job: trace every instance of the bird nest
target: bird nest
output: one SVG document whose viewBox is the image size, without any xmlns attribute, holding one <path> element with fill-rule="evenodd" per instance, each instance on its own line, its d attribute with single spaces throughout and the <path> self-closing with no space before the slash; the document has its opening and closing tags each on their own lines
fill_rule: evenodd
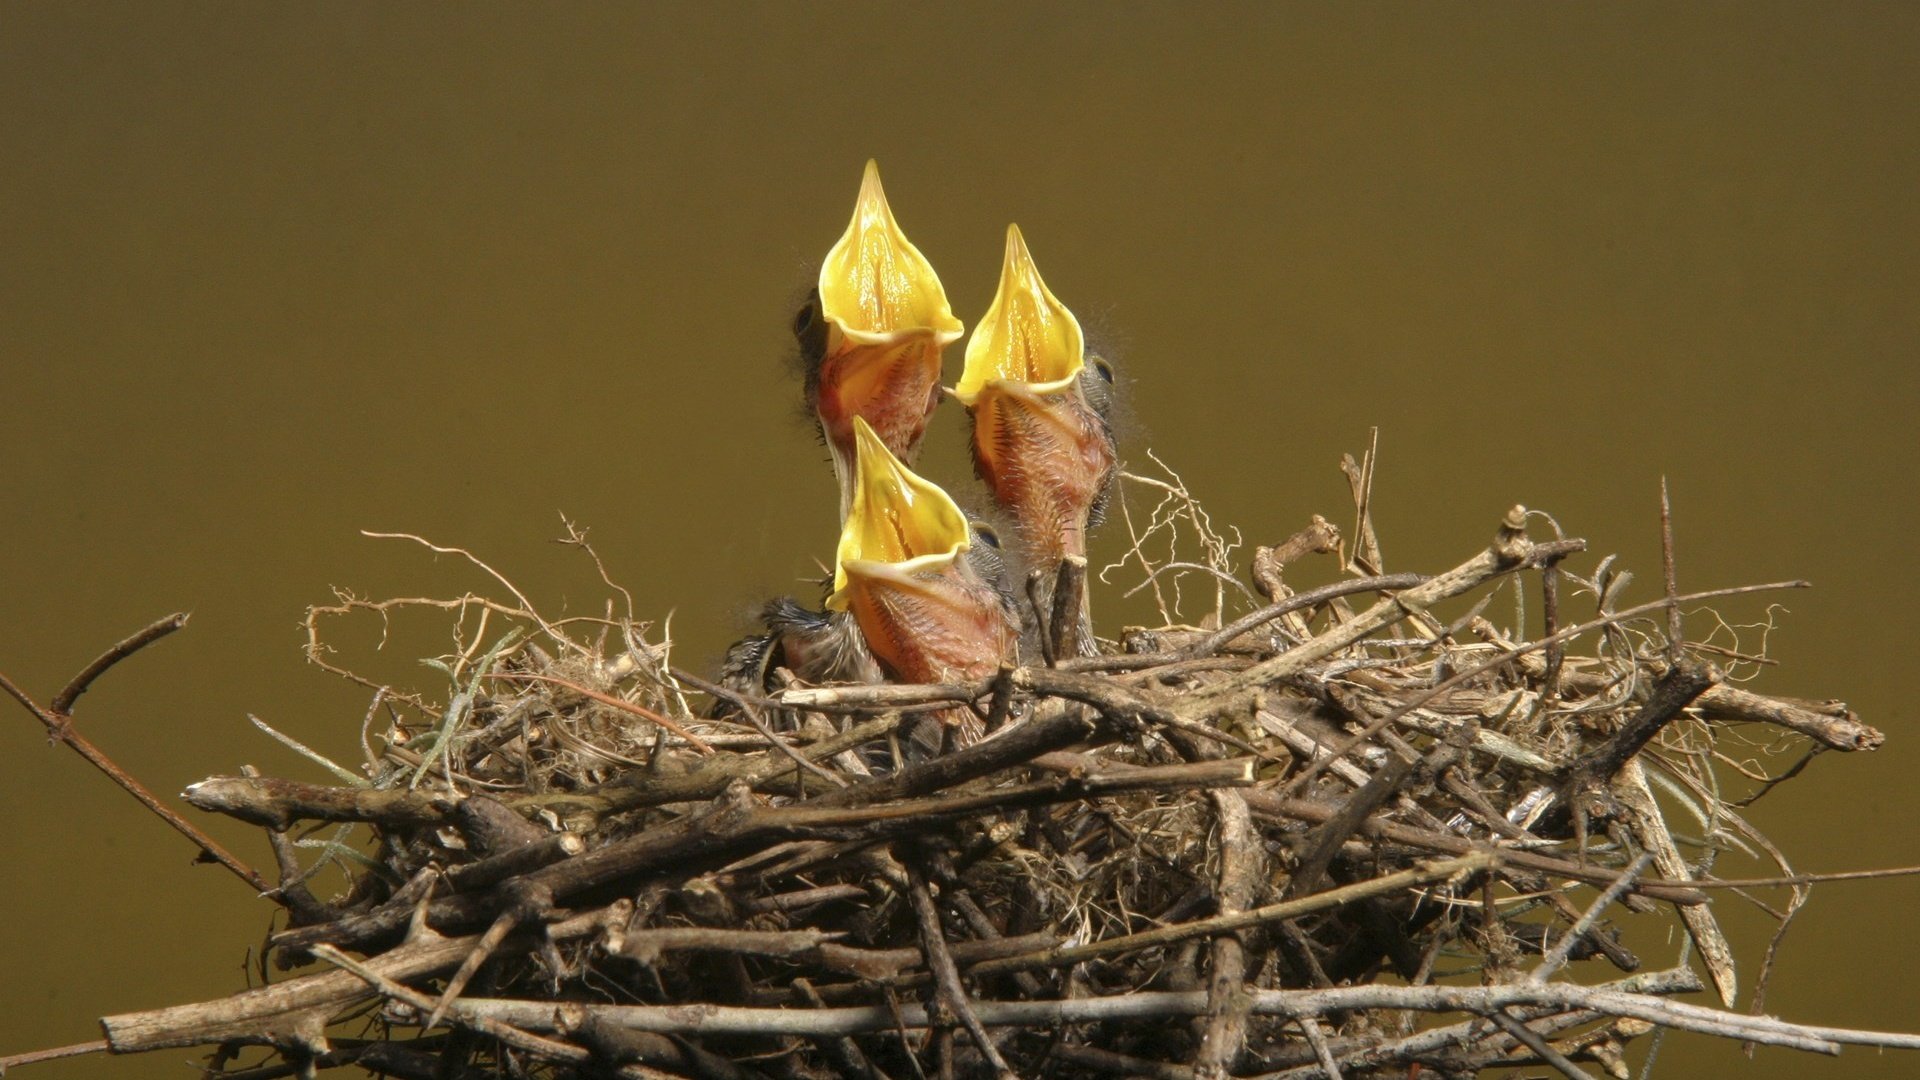
<svg viewBox="0 0 1920 1080">
<path fill-rule="evenodd" d="M 1732 883 L 1789 890 L 1764 909 L 1786 923 L 1809 886 L 1739 811 L 1824 749 L 1870 750 L 1881 737 L 1841 706 L 1771 698 L 1734 685 L 1761 663 L 1717 617 L 1704 642 L 1682 634 L 1682 606 L 1795 583 L 1682 595 L 1668 561 L 1664 596 L 1626 606 L 1629 576 L 1539 515 L 1514 507 L 1478 553 L 1440 574 L 1387 573 L 1369 520 L 1370 461 L 1346 462 L 1359 509 L 1348 537 L 1321 519 L 1243 566 L 1175 476 L 1128 477 L 1116 515 L 1132 544 L 1104 577 L 1159 596 L 1163 627 L 1129 630 L 1094 656 L 1056 647 L 973 684 L 722 688 L 677 668 L 663 631 L 639 620 L 611 580 L 605 616 L 547 619 L 507 578 L 460 549 L 495 592 L 442 600 L 341 598 L 308 614 L 312 661 L 370 689 L 357 766 L 275 735 L 338 779 L 319 784 L 245 771 L 192 785 L 189 803 L 265 827 L 280 875 L 265 893 L 285 910 L 253 987 L 221 1000 L 104 1018 L 111 1051 L 215 1046 L 209 1075 L 253 1080 L 347 1066 L 396 1077 L 1406 1076 L 1412 1063 L 1446 1077 L 1520 1064 L 1624 1076 L 1628 1044 L 1664 1027 L 1833 1053 L 1841 1042 L 1899 1038 L 1792 1025 L 1733 1008 L 1739 970 L 1711 903 Z M 361 674 L 327 644 L 344 621 L 380 622 L 420 608 L 453 627 L 431 691 Z M 972 709 L 989 736 L 942 755 L 915 761 L 897 736 L 916 712 Z M 1733 883 L 1712 873 L 1720 852 L 1777 861 L 1777 879 Z M 1071 559 L 1051 595 L 1074 595 L 1090 583 Z M 1727 1009 L 1675 999 L 1711 986 Z M 1214 610 L 1180 626 L 1197 588 Z M 1646 949 L 1669 953 L 1659 971 L 1638 971 Z"/>
</svg>

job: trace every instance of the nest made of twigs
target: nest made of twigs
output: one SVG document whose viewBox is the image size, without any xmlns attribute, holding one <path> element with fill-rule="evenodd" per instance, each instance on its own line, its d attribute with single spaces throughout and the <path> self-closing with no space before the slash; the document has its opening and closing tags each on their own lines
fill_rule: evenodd
<svg viewBox="0 0 1920 1080">
<path fill-rule="evenodd" d="M 310 657 L 374 692 L 356 769 L 292 744 L 341 777 L 331 786 L 244 774 L 195 784 L 189 801 L 269 828 L 289 922 L 269 940 L 282 967 L 322 962 L 324 969 L 218 1001 L 106 1019 L 115 1050 L 212 1043 L 220 1075 L 261 1077 L 348 1063 L 393 1076 L 1403 1076 L 1412 1062 L 1449 1077 L 1522 1062 L 1623 1073 L 1625 1045 L 1659 1025 L 1803 1047 L 1833 1034 L 1667 1000 L 1704 985 L 1686 958 L 1643 975 L 1633 948 L 1665 948 L 1662 935 L 1631 942 L 1610 925 L 1624 908 L 1676 921 L 1723 1004 L 1739 994 L 1735 959 L 1707 903 L 1715 854 L 1735 849 L 1787 860 L 1742 818 L 1725 786 L 1765 792 L 1793 769 L 1761 771 L 1760 751 L 1872 748 L 1880 737 L 1845 709 L 1764 697 L 1732 685 L 1757 659 L 1723 636 L 1691 643 L 1679 631 L 1679 594 L 1623 608 L 1624 577 L 1606 560 L 1582 577 L 1580 540 L 1533 540 L 1517 507 L 1481 553 L 1438 575 L 1384 574 L 1367 509 L 1370 466 L 1349 463 L 1358 509 L 1351 550 L 1323 519 L 1242 567 L 1177 477 L 1128 479 L 1151 504 L 1120 508 L 1141 590 L 1154 590 L 1167 626 L 1128 632 L 1099 656 L 1010 668 L 974 686 L 802 686 L 740 695 L 678 670 L 667 642 L 631 613 L 549 622 L 508 581 L 469 554 L 513 598 L 371 601 L 345 596 L 308 614 Z M 324 646 L 330 620 L 428 605 L 451 615 L 456 648 L 435 662 L 447 689 L 435 695 L 356 675 Z M 904 762 L 894 738 L 904 714 L 960 706 L 978 711 L 990 737 L 930 761 Z M 1295 593 L 1286 570 L 1318 553 L 1339 559 L 1341 581 Z M 1177 625 L 1177 589 L 1200 581 L 1215 603 L 1200 627 Z M 1503 628 L 1484 613 L 1501 592 L 1539 598 Z M 349 870 L 349 888 L 323 901 L 309 885 L 329 862 Z M 275 1057 L 242 1067 L 239 1048 L 257 1043 Z M 727 719 L 710 719 L 704 694 L 728 700 Z"/>
</svg>

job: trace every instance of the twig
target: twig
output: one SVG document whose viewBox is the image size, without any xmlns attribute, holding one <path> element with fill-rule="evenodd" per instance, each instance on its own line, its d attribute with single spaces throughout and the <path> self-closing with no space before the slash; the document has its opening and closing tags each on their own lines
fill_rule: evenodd
<svg viewBox="0 0 1920 1080">
<path fill-rule="evenodd" d="M 1316 1017 L 1300 1017 L 1297 1022 L 1318 1059 L 1327 1080 L 1343 1080 L 1343 1074 L 1332 1056 L 1331 1048 Z"/>
<path fill-rule="evenodd" d="M 1581 1069 L 1548 1043 L 1538 1034 L 1502 1009 L 1494 1009 L 1487 1014 L 1492 1021 L 1558 1071 L 1569 1080 L 1596 1080 L 1592 1075 Z"/>
<path fill-rule="evenodd" d="M 647 720 L 675 734 L 704 754 L 716 753 L 712 746 L 677 722 L 652 709 L 564 678 L 527 672 L 495 672 L 483 674 L 484 678 L 506 679 L 536 681 L 559 685 L 607 706 Z"/>
<path fill-rule="evenodd" d="M 0 1076 L 6 1075 L 9 1070 L 18 1067 L 106 1052 L 111 1049 L 106 1039 L 88 1042 L 4 1056 L 0 1056 Z"/>
<path fill-rule="evenodd" d="M 1438 853 L 1465 855 L 1480 850 L 1480 845 L 1465 837 L 1417 828 L 1371 817 L 1359 827 L 1361 834 Z M 1596 866 L 1532 851 L 1502 848 L 1498 854 L 1505 863 L 1517 869 L 1542 873 L 1604 887 L 1615 877 Z M 1250 808 L 1255 814 L 1318 823 L 1328 821 L 1338 813 L 1338 806 L 1312 800 L 1285 798 L 1274 792 L 1256 789 L 1244 793 Z M 1641 880 L 1634 888 L 1637 895 L 1679 904 L 1706 904 L 1708 897 L 1696 887 L 1700 882 L 1677 883 Z"/>
<path fill-rule="evenodd" d="M 1690 885 L 1703 888 L 1730 888 L 1734 889 L 1795 886 L 1831 882 L 1859 880 L 1873 880 L 1920 875 L 1920 866 L 1903 867 L 1841 872 L 1803 874 L 1765 878 L 1735 879 L 1701 878 L 1690 881 Z"/>
<path fill-rule="evenodd" d="M 1081 654 L 1082 650 L 1097 651 L 1094 641 L 1081 639 L 1084 631 L 1090 633 L 1090 628 L 1082 625 L 1083 616 L 1087 609 L 1086 577 L 1087 561 L 1084 556 L 1069 554 L 1062 559 L 1053 583 L 1050 612 L 1047 626 L 1043 629 L 1052 659 L 1050 666 L 1058 666 L 1059 662 Z"/>
<path fill-rule="evenodd" d="M 1647 783 L 1644 771 L 1638 761 L 1629 761 L 1614 782 L 1613 789 L 1616 798 L 1626 811 L 1627 825 L 1662 875 L 1670 879 L 1684 879 L 1692 875 L 1668 829 Z M 1722 1003 L 1731 1009 L 1736 1002 L 1738 984 L 1732 951 L 1709 904 L 1679 908 L 1679 914 L 1707 969 L 1709 976 Z"/>
<path fill-rule="evenodd" d="M 460 1024 L 512 1047 L 548 1060 L 571 1064 L 584 1064 L 592 1060 L 591 1052 L 583 1048 L 530 1033 L 523 1026 L 476 1014 L 467 1009 L 459 1009 L 455 1017 Z M 328 946 L 322 945 L 314 949 L 315 956 L 360 978 L 382 995 L 405 1004 L 422 1014 L 433 1008 L 434 1000 L 381 974 L 376 970 Z M 624 1065 L 613 1070 L 615 1075 L 636 1080 L 677 1080 L 673 1075 L 637 1065 Z"/>
<path fill-rule="evenodd" d="M 865 1080 L 887 1080 L 887 1075 L 876 1067 L 851 1037 L 821 1037 L 816 1042 L 835 1064 L 843 1076 L 861 1078 Z M 825 1003 L 809 981 L 804 978 L 794 978 L 793 987 L 811 1008 L 825 1008 Z"/>
<path fill-rule="evenodd" d="M 1247 967 L 1245 950 L 1237 937 L 1228 932 L 1215 937 L 1210 944 L 1211 960 L 1208 983 L 1209 1011 L 1192 1068 L 1197 1080 L 1225 1080 L 1245 1045 Z M 1221 861 L 1216 891 L 1220 916 L 1241 914 L 1253 902 L 1262 880 L 1259 840 L 1244 798 L 1237 791 L 1212 791 L 1208 793 L 1218 824 Z"/>
<path fill-rule="evenodd" d="M 268 1027 L 288 1025 L 288 1018 L 306 1014 L 333 1015 L 370 995 L 361 978 L 341 972 L 321 972 L 251 989 L 217 1000 L 103 1017 L 100 1023 L 114 1054 L 210 1044 L 252 1037 Z M 369 967 L 400 983 L 456 967 L 478 940 L 478 936 L 453 938 L 425 934 L 366 962 Z M 544 928 L 546 940 L 564 941 L 600 932 L 611 922 L 623 921 L 632 904 L 624 902 L 603 909 L 587 912 Z M 532 945 L 533 934 L 509 943 L 515 948 Z"/>
<path fill-rule="evenodd" d="M 1397 754 L 1343 803 L 1335 816 L 1319 826 L 1308 841 L 1300 863 L 1288 885 L 1289 891 L 1299 893 L 1317 889 L 1338 850 L 1363 822 L 1411 781 L 1417 769 L 1436 777 L 1458 760 L 1478 725 L 1463 725 L 1422 759 Z"/>
<path fill-rule="evenodd" d="M 1884 734 L 1863 722 L 1843 703 L 1833 702 L 1811 705 L 1758 694 L 1722 683 L 1703 693 L 1697 702 L 1701 714 L 1711 720 L 1772 723 L 1800 733 L 1830 748 L 1850 752 L 1877 749 L 1884 741 Z"/>
<path fill-rule="evenodd" d="M 1242 635 L 1283 615 L 1319 606 L 1333 599 L 1365 592 L 1387 592 L 1418 587 L 1431 579 L 1426 575 L 1411 573 L 1367 577 L 1338 582 L 1293 594 L 1248 614 L 1173 655 L 1181 659 L 1210 655 Z"/>
<path fill-rule="evenodd" d="M 981 1053 L 992 1066 L 1000 1080 L 1013 1080 L 1015 1074 L 995 1045 L 971 1007 L 952 955 L 948 949 L 938 912 L 926 882 L 918 868 L 910 864 L 908 896 L 917 919 L 929 969 L 933 975 L 937 1004 L 951 1015 L 946 1020 L 956 1020 L 965 1027 Z"/>
<path fill-rule="evenodd" d="M 1477 1016 L 1470 1020 L 1428 1029 L 1387 1042 L 1372 1040 L 1346 1040 L 1337 1049 L 1340 1061 L 1348 1067 L 1361 1071 L 1372 1071 L 1393 1063 L 1425 1059 L 1437 1051 L 1469 1042 L 1485 1025 L 1485 1021 Z M 1686 967 L 1679 967 L 1663 971 L 1637 975 L 1600 985 L 1597 989 L 1642 995 L 1668 995 L 1693 992 L 1702 988 L 1699 979 Z M 1603 1014 L 1591 1009 L 1566 1009 L 1550 1005 L 1530 1007 L 1507 1007 L 1523 1015 L 1549 1016 L 1557 1015 L 1563 1018 L 1586 1018 L 1578 1022 L 1587 1022 Z M 1327 1075 L 1322 1066 L 1312 1065 L 1269 1075 L 1261 1080 L 1316 1080 Z"/>
<path fill-rule="evenodd" d="M 447 1012 L 482 966 L 514 930 L 541 917 L 552 909 L 553 898 L 550 889 L 524 878 L 503 886 L 509 898 L 505 906 L 493 923 L 474 945 L 433 1005 L 423 1026 L 429 1029 L 438 1025 Z"/>
<path fill-rule="evenodd" d="M 1528 982 L 1533 985 L 1544 985 L 1566 962 L 1574 944 L 1587 934 L 1600 914 L 1627 892 L 1652 859 L 1651 853 L 1642 853 L 1602 892 L 1528 975 Z"/>
<path fill-rule="evenodd" d="M 812 761 L 776 734 L 765 722 L 758 707 L 749 703 L 742 706 L 741 713 L 771 746 L 802 769 L 824 778 L 838 787 L 847 787 L 850 782 L 839 774 Z"/>
<path fill-rule="evenodd" d="M 1057 649 L 1050 619 L 1051 606 L 1048 601 L 1046 576 L 1044 570 L 1034 569 L 1028 572 L 1025 584 L 1025 596 L 1032 614 L 1036 632 L 1034 636 L 1040 647 L 1042 661 L 1046 667 L 1055 667 L 1064 657 Z"/>
<path fill-rule="evenodd" d="M 1663 474 L 1660 487 L 1660 516 L 1663 581 L 1668 604 L 1666 610 L 1668 633 L 1667 649 L 1669 661 L 1676 664 L 1680 661 L 1684 639 L 1682 628 L 1682 612 L 1676 600 L 1678 596 L 1677 575 L 1671 509 L 1667 479 Z"/>
<path fill-rule="evenodd" d="M 1375 1009 L 1485 1013 L 1518 1006 L 1546 1006 L 1562 1010 L 1585 1009 L 1713 1035 L 1834 1055 L 1844 1044 L 1920 1050 L 1920 1035 L 1796 1024 L 1634 993 L 1569 983 L 1509 984 L 1476 987 L 1363 985 L 1304 990 L 1263 990 L 1250 992 L 1250 1012 L 1289 1019 Z M 748 1034 L 816 1037 L 861 1034 L 891 1029 L 897 1020 L 885 1006 L 858 1006 L 808 1010 L 714 1005 L 617 1006 L 469 998 L 456 1005 L 455 1015 L 495 1019 L 529 1030 L 547 1030 L 591 1012 L 614 1024 L 636 1030 L 690 1034 Z M 1204 1015 L 1208 1003 L 1205 991 L 1128 993 L 1097 997 L 1041 1001 L 973 1001 L 972 1006 L 984 1025 L 1043 1026 Z M 923 1006 L 902 1004 L 898 1020 L 908 1028 L 928 1028 L 935 1023 Z"/>
<path fill-rule="evenodd" d="M 87 691 L 95 680 L 113 666 L 143 648 L 185 627 L 190 617 L 189 613 L 177 612 L 155 622 L 114 645 L 75 676 L 49 703 L 49 711 L 55 714 L 70 716 L 77 699 Z"/>
<path fill-rule="evenodd" d="M 148 789 L 75 729 L 70 714 L 46 710 L 4 675 L 0 673 L 0 687 L 36 717 L 47 729 L 51 740 L 65 744 L 173 828 L 198 846 L 205 859 L 218 863 L 259 893 L 268 893 L 274 888 L 265 878 L 212 838 L 165 805 Z M 77 677 L 68 689 L 77 684 L 84 690 L 86 683 Z M 102 671 L 112 663 L 102 665 L 96 661 Z"/>
<path fill-rule="evenodd" d="M 198 809 L 222 813 L 255 824 L 283 830 L 302 820 L 379 823 L 389 827 L 404 828 L 434 825 L 446 819 L 459 800 L 446 794 L 396 788 L 379 789 L 329 786 L 269 777 L 214 776 L 188 786 L 181 796 Z"/>
</svg>

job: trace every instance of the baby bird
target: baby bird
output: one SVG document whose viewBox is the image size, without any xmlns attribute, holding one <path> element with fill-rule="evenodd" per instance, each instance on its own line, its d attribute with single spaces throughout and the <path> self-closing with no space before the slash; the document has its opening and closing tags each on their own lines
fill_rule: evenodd
<svg viewBox="0 0 1920 1080">
<path fill-rule="evenodd" d="M 983 574 L 981 565 L 969 556 L 975 534 L 957 505 L 942 489 L 906 468 L 864 419 L 855 418 L 854 492 L 837 551 L 833 591 L 827 601 L 828 611 L 851 613 L 873 658 L 890 678 L 905 682 L 967 681 L 989 676 L 1014 655 L 1017 634 L 1007 595 Z M 965 745 L 982 735 L 978 717 L 964 707 L 935 715 L 948 730 L 947 744 Z M 916 743 L 929 743 L 924 733 L 914 733 Z"/>
<path fill-rule="evenodd" d="M 976 470 L 1014 526 L 1009 546 L 1023 570 L 1041 574 L 1044 608 L 1051 608 L 1051 591 L 1061 562 L 1069 556 L 1085 557 L 1087 531 L 1099 522 L 1116 468 L 1116 452 L 1109 422 L 1112 371 L 1096 357 L 1089 363 L 1079 322 L 1044 284 L 1017 226 L 1009 226 L 1001 280 L 995 298 L 967 344 L 964 371 L 953 393 L 972 416 L 972 449 Z M 1097 650 L 1083 593 L 1076 642 L 1088 655 Z"/>
<path fill-rule="evenodd" d="M 938 403 L 943 350 L 964 333 L 933 267 L 901 231 L 886 201 L 876 163 L 868 161 L 851 223 L 823 262 L 816 288 L 794 323 L 806 372 L 806 395 L 831 455 L 840 489 L 842 521 L 851 508 L 855 450 L 854 420 L 864 418 L 894 457 L 910 463 L 915 458 L 931 412 Z"/>
</svg>

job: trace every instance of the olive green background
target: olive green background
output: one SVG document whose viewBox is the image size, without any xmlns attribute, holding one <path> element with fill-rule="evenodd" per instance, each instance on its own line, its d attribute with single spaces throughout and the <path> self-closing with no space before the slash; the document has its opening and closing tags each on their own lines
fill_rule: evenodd
<svg viewBox="0 0 1920 1080">
<path fill-rule="evenodd" d="M 605 593 L 581 554 L 552 545 L 563 513 L 582 524 L 644 613 L 673 616 L 680 660 L 706 666 L 760 595 L 801 585 L 833 548 L 834 486 L 782 363 L 789 306 L 845 223 L 865 158 L 880 159 L 895 210 L 970 325 L 991 299 L 1006 222 L 1019 221 L 1050 284 L 1118 359 L 1132 385 L 1128 461 L 1156 450 L 1248 544 L 1278 540 L 1315 513 L 1351 520 L 1337 458 L 1382 429 L 1376 511 L 1389 569 L 1440 570 L 1479 549 L 1512 502 L 1551 510 L 1566 529 L 1641 572 L 1632 599 L 1657 595 L 1657 488 L 1672 480 L 1683 589 L 1806 576 L 1817 589 L 1785 596 L 1761 690 L 1848 699 L 1890 737 L 1877 755 L 1826 755 L 1752 814 L 1809 871 L 1920 863 L 1911 685 L 1919 267 L 1920 8 L 1882 4 L 1514 6 L 566 6 L 174 4 L 0 7 L 0 669 L 44 700 L 106 644 L 172 609 L 194 612 L 190 628 L 109 674 L 79 707 L 81 727 L 162 794 L 241 764 L 324 778 L 246 724 L 250 712 L 350 761 L 367 697 L 301 660 L 298 617 L 337 585 L 370 595 L 447 594 L 488 584 L 452 560 L 357 530 L 409 530 L 483 554 L 550 611 L 598 612 Z M 97 1037 L 92 1017 L 236 990 L 270 910 L 0 702 L 0 1054 Z M 1805 1022 L 1920 1029 L 1914 880 L 1823 886 L 1787 940 L 1767 1009 Z M 1906 1076 L 1920 1059 L 1853 1049 L 1835 1062 L 1673 1037 L 1659 1075 Z M 23 1077 L 186 1077 L 193 1052 L 35 1067 Z M 938 415 L 925 471 L 969 493 L 958 414 Z M 1750 988 L 1769 922 L 1725 898 Z M 1629 942 L 1652 966 L 1670 962 L 1678 943 L 1644 927 Z M 269 861 L 255 831 L 209 821 L 250 860 Z M 1760 600 L 1724 605 L 1730 622 L 1761 619 Z M 1123 608 L 1096 592 L 1105 630 Z"/>
</svg>

